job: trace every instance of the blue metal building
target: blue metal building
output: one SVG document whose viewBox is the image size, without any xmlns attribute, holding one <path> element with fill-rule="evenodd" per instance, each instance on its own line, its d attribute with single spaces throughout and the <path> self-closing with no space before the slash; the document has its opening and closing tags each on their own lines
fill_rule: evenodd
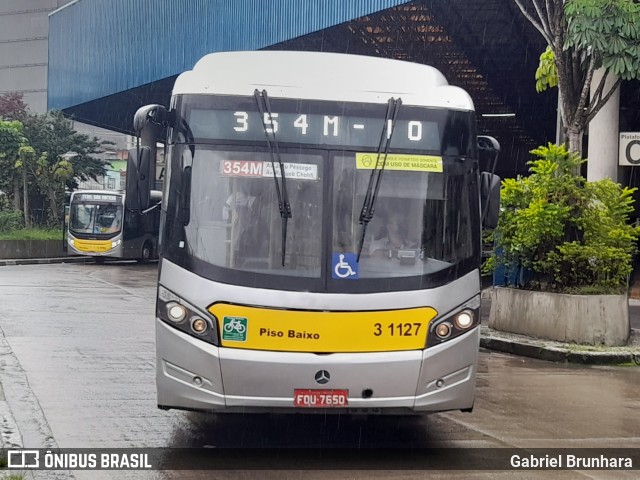
<svg viewBox="0 0 640 480">
<path fill-rule="evenodd" d="M 451 83 L 469 91 L 475 103 L 480 131 L 497 137 L 510 161 L 501 165 L 499 173 L 506 177 L 526 171 L 530 148 L 555 140 L 556 94 L 553 90 L 540 95 L 535 92 L 534 75 L 545 44 L 538 32 L 523 18 L 512 0 L 488 0 L 483 3 L 463 0 L 249 0 L 77 0 L 50 14 L 49 26 L 49 58 L 48 105 L 50 109 L 60 109 L 77 120 L 122 132 L 130 132 L 133 113 L 139 106 L 150 103 L 167 104 L 175 76 L 191 67 L 203 54 L 218 51 L 273 49 L 327 51 L 382 56 L 430 64 L 442 71 Z M 495 113 L 516 113 L 515 117 L 484 117 Z M 626 121 L 621 117 L 621 130 Z"/>
</svg>

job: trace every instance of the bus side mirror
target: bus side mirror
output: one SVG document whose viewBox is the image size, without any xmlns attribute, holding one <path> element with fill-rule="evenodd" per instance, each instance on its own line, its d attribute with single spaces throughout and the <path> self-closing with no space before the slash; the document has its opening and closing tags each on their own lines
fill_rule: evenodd
<svg viewBox="0 0 640 480">
<path fill-rule="evenodd" d="M 129 210 L 135 210 L 139 211 L 149 208 L 152 181 L 150 173 L 151 161 L 151 148 L 144 146 L 137 149 L 129 149 L 128 154 L 126 177 L 126 185 L 125 208 Z"/>
<path fill-rule="evenodd" d="M 501 180 L 499 176 L 486 172 L 482 172 L 480 175 L 480 191 L 481 199 L 482 227 L 491 228 L 492 229 L 497 227 L 500 208 L 500 194 Z"/>
<path fill-rule="evenodd" d="M 477 139 L 479 166 L 481 173 L 480 183 L 482 226 L 488 228 L 495 228 L 497 225 L 500 206 L 500 193 L 501 179 L 495 173 L 498 157 L 501 149 L 499 143 L 494 137 L 488 136 L 478 136 Z"/>
<path fill-rule="evenodd" d="M 62 221 L 62 249 L 64 253 L 68 252 L 67 238 L 68 226 L 69 219 L 70 205 L 64 205 L 64 213 Z"/>
<path fill-rule="evenodd" d="M 478 152 L 479 166 L 479 170 L 494 173 L 497 165 L 497 161 L 501 148 L 499 142 L 494 137 L 488 136 L 478 136 L 477 139 Z"/>
<path fill-rule="evenodd" d="M 149 124 L 164 126 L 168 120 L 168 113 L 166 109 L 163 105 L 156 104 L 152 104 L 141 107 L 137 110 L 134 116 L 133 125 L 135 132 L 139 135 L 142 130 Z"/>
</svg>

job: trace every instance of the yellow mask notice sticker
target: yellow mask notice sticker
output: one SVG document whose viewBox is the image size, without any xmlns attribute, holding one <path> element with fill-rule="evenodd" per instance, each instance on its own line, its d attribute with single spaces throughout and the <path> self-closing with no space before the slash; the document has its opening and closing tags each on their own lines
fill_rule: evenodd
<svg viewBox="0 0 640 480">
<path fill-rule="evenodd" d="M 443 172 L 442 157 L 438 156 L 426 155 L 400 154 L 388 154 L 386 158 L 385 170 L 409 171 L 430 172 Z M 377 153 L 356 153 L 356 169 L 374 169 L 378 158 Z M 384 159 L 384 155 L 380 154 L 380 164 L 378 168 L 382 168 L 382 163 Z"/>
</svg>

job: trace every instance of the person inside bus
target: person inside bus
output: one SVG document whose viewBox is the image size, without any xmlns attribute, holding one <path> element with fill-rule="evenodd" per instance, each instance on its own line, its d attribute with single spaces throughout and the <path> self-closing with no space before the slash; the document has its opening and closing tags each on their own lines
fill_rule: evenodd
<svg viewBox="0 0 640 480">
<path fill-rule="evenodd" d="M 121 226 L 121 221 L 122 211 L 116 207 L 107 206 L 97 218 L 97 223 L 98 233 L 115 233 L 119 231 Z"/>
<path fill-rule="evenodd" d="M 239 190 L 229 195 L 223 207 L 222 217 L 224 222 L 230 222 L 232 219 L 232 212 L 242 212 L 245 210 L 250 211 L 257 197 L 251 195 L 244 191 Z"/>
<path fill-rule="evenodd" d="M 267 239 L 269 230 L 262 211 L 265 204 L 261 199 L 264 186 L 259 180 L 249 179 L 239 184 L 237 190 L 228 197 L 223 208 L 223 221 L 231 223 L 232 231 L 232 240 L 236 254 L 235 258 L 238 266 L 247 268 L 251 265 L 264 265 L 267 261 L 269 246 Z"/>
<path fill-rule="evenodd" d="M 388 215 L 383 229 L 372 241 L 369 246 L 369 253 L 371 257 L 387 258 L 391 258 L 394 251 L 403 250 L 408 249 L 408 250 L 417 248 L 417 244 L 409 239 L 408 235 L 406 218 L 404 214 L 398 211 L 394 211 Z"/>
<path fill-rule="evenodd" d="M 122 211 L 121 209 L 117 209 L 114 221 L 112 224 L 112 232 L 118 232 L 121 230 L 122 224 Z"/>
</svg>

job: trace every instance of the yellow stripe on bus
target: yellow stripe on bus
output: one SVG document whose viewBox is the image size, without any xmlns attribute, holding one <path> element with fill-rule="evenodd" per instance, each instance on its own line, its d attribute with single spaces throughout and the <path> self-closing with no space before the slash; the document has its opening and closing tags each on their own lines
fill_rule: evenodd
<svg viewBox="0 0 640 480">
<path fill-rule="evenodd" d="M 112 242 L 111 240 L 106 241 L 90 240 L 80 240 L 76 239 L 73 245 L 77 250 L 85 252 L 104 252 L 110 250 Z"/>
<path fill-rule="evenodd" d="M 438 156 L 426 155 L 396 154 L 388 154 L 386 158 L 385 170 L 411 171 L 430 172 L 443 172 L 443 168 L 442 157 Z M 356 169 L 374 169 L 379 156 L 375 153 L 356 153 Z M 381 154 L 379 159 L 380 164 L 377 168 L 382 168 L 382 163 L 384 159 L 384 154 Z"/>
<path fill-rule="evenodd" d="M 380 352 L 425 349 L 428 325 L 437 315 L 437 311 L 430 307 L 422 307 L 398 310 L 355 312 L 303 311 L 252 307 L 218 303 L 210 307 L 209 311 L 216 316 L 222 346 L 226 347 L 261 350 L 300 352 Z"/>
</svg>

